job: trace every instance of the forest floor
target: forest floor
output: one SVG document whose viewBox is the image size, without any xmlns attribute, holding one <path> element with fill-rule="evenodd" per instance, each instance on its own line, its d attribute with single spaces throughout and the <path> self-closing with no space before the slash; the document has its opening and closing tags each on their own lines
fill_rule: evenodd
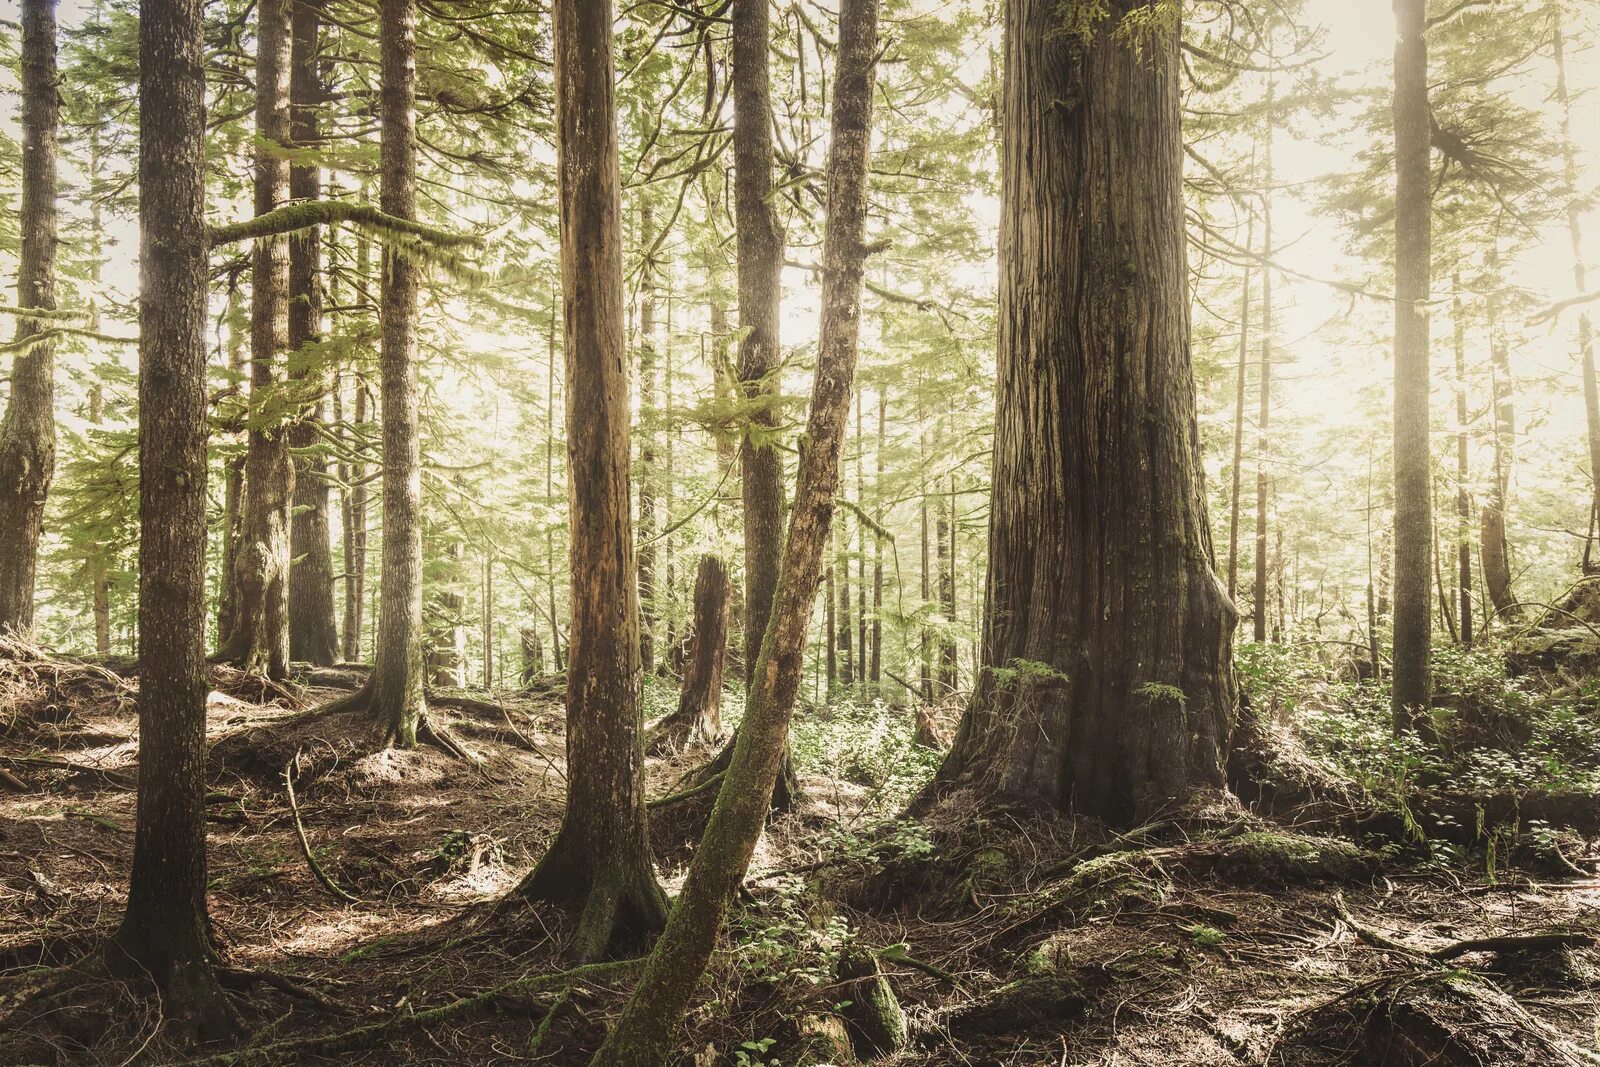
<svg viewBox="0 0 1600 1067">
<path fill-rule="evenodd" d="M 796 751 L 806 797 L 798 811 L 774 818 L 682 1046 L 695 1067 L 850 1063 L 897 1044 L 872 1062 L 1000 1067 L 1040 1065 L 1600 1064 L 1600 887 L 1592 848 L 1568 846 L 1561 875 L 1512 869 L 1482 856 L 1363 846 L 1270 822 L 1238 806 L 1182 814 L 1121 836 L 1072 821 L 974 814 L 957 798 L 918 822 L 892 818 L 935 758 L 910 748 L 907 710 L 871 703 L 808 710 Z M 283 723 L 340 689 L 311 687 L 286 700 L 223 671 L 209 703 L 211 917 L 253 1046 L 306 1039 L 399 1019 L 413 1020 L 337 1054 L 286 1046 L 240 1062 L 387 1064 L 586 1063 L 628 981 L 589 982 L 558 998 L 511 988 L 432 1023 L 425 1013 L 527 975 L 560 970 L 565 917 L 551 910 L 494 908 L 538 856 L 560 820 L 564 769 L 560 692 L 483 694 L 434 709 L 478 760 L 466 764 L 434 748 L 370 751 L 347 720 Z M 0 1016 L 0 1064 L 187 1063 L 206 1053 L 167 1045 L 156 1006 L 137 989 L 105 982 L 92 995 L 6 1007 L 4 983 L 82 955 L 112 932 L 120 918 L 134 822 L 132 687 L 81 667 L 0 670 Z M 649 761 L 652 795 L 671 794 L 704 752 Z M 344 900 L 318 878 L 303 851 L 282 772 L 297 757 L 295 797 L 311 855 Z M 661 847 L 669 889 L 680 881 L 686 850 Z"/>
</svg>

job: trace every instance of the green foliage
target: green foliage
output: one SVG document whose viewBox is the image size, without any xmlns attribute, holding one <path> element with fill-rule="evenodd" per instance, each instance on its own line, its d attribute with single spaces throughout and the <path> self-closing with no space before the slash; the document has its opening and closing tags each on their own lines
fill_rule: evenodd
<svg viewBox="0 0 1600 1067">
<path fill-rule="evenodd" d="M 801 770 L 814 770 L 855 781 L 873 790 L 867 808 L 867 815 L 900 811 L 908 800 L 930 780 L 940 761 L 940 755 L 914 744 L 915 720 L 909 709 L 882 701 L 846 697 L 813 714 L 798 716 L 792 732 L 792 753 Z"/>
</svg>

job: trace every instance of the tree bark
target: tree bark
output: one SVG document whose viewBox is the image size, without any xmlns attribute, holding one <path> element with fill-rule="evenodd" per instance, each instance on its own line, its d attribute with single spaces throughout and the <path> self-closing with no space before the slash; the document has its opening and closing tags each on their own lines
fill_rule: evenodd
<svg viewBox="0 0 1600 1067">
<path fill-rule="evenodd" d="M 883 632 L 882 621 L 884 586 L 883 537 L 875 536 L 873 551 L 871 650 L 869 678 L 875 690 L 880 685 L 883 672 L 882 641 Z M 887 408 L 887 384 L 879 388 L 878 399 L 874 483 L 875 494 L 880 502 L 885 499 L 883 456 L 885 440 Z"/>
<path fill-rule="evenodd" d="M 579 962 L 640 947 L 661 931 L 668 903 L 653 870 L 647 824 L 641 739 L 639 605 L 629 474 L 630 403 L 623 315 L 620 184 L 612 51 L 611 0 L 557 0 L 553 11 L 562 284 L 564 293 L 572 620 L 569 644 L 567 700 L 567 805 L 561 826 L 545 856 L 516 891 L 523 896 L 575 906 L 579 915 L 568 953 Z"/>
<path fill-rule="evenodd" d="M 364 462 L 354 461 L 346 467 L 346 480 L 350 487 L 348 491 L 348 521 L 344 528 L 345 600 L 342 637 L 342 654 L 345 662 L 361 662 L 362 651 L 368 545 L 368 508 L 367 467 Z M 354 392 L 354 424 L 358 431 L 364 431 L 368 424 L 369 408 L 367 383 L 357 376 Z M 359 455 L 364 447 L 354 435 L 346 439 L 352 452 Z"/>
<path fill-rule="evenodd" d="M 825 229 L 821 335 L 810 417 L 800 458 L 796 494 L 767 633 L 763 639 L 752 692 L 724 784 L 665 931 L 614 1028 L 590 1062 L 598 1067 L 659 1067 L 666 1059 L 762 829 L 772 790 L 784 760 L 795 698 L 804 668 L 805 642 L 819 585 L 841 465 L 842 440 L 849 409 L 859 333 L 859 298 L 863 263 L 867 171 L 876 44 L 876 0 L 842 0 L 827 175 L 828 215 Z"/>
<path fill-rule="evenodd" d="M 1241 504 L 1244 421 L 1249 345 L 1251 270 L 1247 259 L 1243 272 L 1240 300 L 1240 334 L 1233 427 L 1229 531 L 1227 571 L 1227 587 L 1230 600 L 1237 601 L 1237 589 Z M 1252 211 L 1248 217 L 1245 244 L 1247 254 L 1253 249 L 1255 215 Z"/>
<path fill-rule="evenodd" d="M 291 354 L 291 377 L 305 383 L 309 403 L 288 431 L 295 467 L 288 599 L 291 659 L 329 667 L 339 658 L 340 647 L 335 607 L 327 461 L 314 451 L 322 443 L 318 427 L 326 423 L 331 371 L 322 357 L 310 354 L 306 348 L 322 340 L 321 229 L 313 225 L 289 237 L 288 298 L 288 343 Z M 290 137 L 294 147 L 303 152 L 320 146 L 318 112 L 325 95 L 319 72 L 322 0 L 297 0 L 291 20 Z M 315 202 L 323 192 L 319 166 L 302 163 L 290 166 L 289 196 L 297 202 Z"/>
<path fill-rule="evenodd" d="M 282 357 L 288 347 L 288 239 L 280 235 L 255 239 L 251 272 L 251 414 L 245 466 L 242 537 L 235 554 L 236 602 L 231 635 L 215 657 L 279 681 L 288 677 L 290 657 L 288 625 L 291 503 L 295 484 L 286 429 L 271 408 L 278 395 Z M 289 191 L 289 165 L 282 148 L 290 143 L 289 98 L 290 53 L 289 0 L 262 0 L 258 5 L 254 184 L 255 216 L 263 216 L 286 202 Z"/>
<path fill-rule="evenodd" d="M 141 269 L 140 330 L 140 597 L 139 783 L 130 885 L 125 917 L 107 950 L 107 964 L 118 973 L 146 976 L 163 990 L 165 1013 L 177 1028 L 212 1037 L 230 1031 L 230 1015 L 214 974 L 206 899 L 205 744 L 206 685 L 204 656 L 207 445 L 208 429 L 205 331 L 208 269 L 204 213 L 205 111 L 202 0 L 146 0 L 140 10 L 140 199 Z"/>
<path fill-rule="evenodd" d="M 751 686 L 760 645 L 766 631 L 780 563 L 785 502 L 782 453 L 775 447 L 779 416 L 772 403 L 779 385 L 781 274 L 785 239 L 776 211 L 772 174 L 774 159 L 769 61 L 770 42 L 769 5 L 765 0 L 734 0 L 731 13 L 733 71 L 735 200 L 739 320 L 744 333 L 739 352 L 738 378 L 747 401 L 754 406 L 740 444 L 744 514 L 745 604 L 743 660 L 746 686 Z"/>
<path fill-rule="evenodd" d="M 640 611 L 640 648 L 642 669 L 647 674 L 654 673 L 656 664 L 657 537 L 659 522 L 656 489 L 654 426 L 657 381 L 656 306 L 653 268 L 647 261 L 641 270 L 639 296 L 639 445 L 638 508 L 639 521 L 638 576 Z M 653 242 L 653 214 L 648 203 L 641 203 L 639 219 L 639 242 L 647 254 Z"/>
<path fill-rule="evenodd" d="M 24 315 L 17 316 L 9 400 L 0 428 L 0 535 L 0 630 L 28 633 L 33 629 L 36 574 L 45 503 L 54 474 L 56 439 L 54 411 L 54 342 L 45 336 L 51 321 Z M 22 0 L 22 91 L 21 240 L 16 307 L 50 313 L 56 308 L 58 86 L 55 0 Z"/>
<path fill-rule="evenodd" d="M 677 709 L 655 725 L 649 747 L 658 751 L 679 750 L 689 745 L 714 743 L 722 733 L 720 711 L 731 585 L 726 569 L 716 556 L 708 554 L 701 558 L 697 571 L 694 598 L 694 621 Z"/>
<path fill-rule="evenodd" d="M 1425 0 L 1395 0 L 1394 101 L 1396 195 L 1395 228 L 1394 515 L 1394 590 L 1392 710 L 1396 733 L 1413 726 L 1431 703 L 1431 566 L 1432 532 L 1429 391 L 1429 295 L 1431 278 L 1430 131 Z"/>
<path fill-rule="evenodd" d="M 238 554 L 243 535 L 243 516 L 246 456 L 241 452 L 226 459 L 222 525 L 222 541 L 216 635 L 219 646 L 232 639 L 238 612 L 239 589 L 238 576 Z M 243 331 L 240 326 L 243 316 L 242 303 L 237 285 L 230 285 L 225 319 L 228 339 L 228 368 L 242 391 L 245 387 L 247 366 Z"/>
<path fill-rule="evenodd" d="M 929 795 L 963 784 L 986 796 L 1081 812 L 1119 825 L 1224 788 L 1223 757 L 1235 707 L 1231 646 L 1236 614 L 1214 569 L 1197 435 L 1188 336 L 1177 27 L 1154 29 L 1138 50 L 1115 37 L 1121 19 L 1140 8 L 1134 0 L 1112 2 L 1109 18 L 1086 38 L 1060 33 L 1053 0 L 1007 0 L 997 416 L 982 670 L 953 747 Z"/>
<path fill-rule="evenodd" d="M 1270 489 L 1270 427 L 1272 375 L 1272 334 L 1273 322 L 1271 257 L 1273 253 L 1272 215 L 1272 185 L 1274 178 L 1272 139 L 1273 82 L 1269 78 L 1267 94 L 1267 134 L 1265 144 L 1265 182 L 1263 206 L 1262 332 L 1258 378 L 1257 454 L 1256 508 L 1254 536 L 1253 639 L 1257 644 L 1267 641 L 1267 611 L 1269 584 L 1267 549 Z"/>
</svg>

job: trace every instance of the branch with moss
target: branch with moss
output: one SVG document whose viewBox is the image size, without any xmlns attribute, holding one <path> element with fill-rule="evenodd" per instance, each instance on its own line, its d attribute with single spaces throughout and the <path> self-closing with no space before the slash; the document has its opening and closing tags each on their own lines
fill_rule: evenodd
<svg viewBox="0 0 1600 1067">
<path fill-rule="evenodd" d="M 481 247 L 482 239 L 474 235 L 463 234 L 387 214 L 367 204 L 341 200 L 320 200 L 292 203 L 241 222 L 212 226 L 209 233 L 212 247 L 261 238 L 286 235 L 317 226 L 345 222 L 359 226 L 386 243 L 394 244 L 418 242 L 436 248 Z"/>
</svg>

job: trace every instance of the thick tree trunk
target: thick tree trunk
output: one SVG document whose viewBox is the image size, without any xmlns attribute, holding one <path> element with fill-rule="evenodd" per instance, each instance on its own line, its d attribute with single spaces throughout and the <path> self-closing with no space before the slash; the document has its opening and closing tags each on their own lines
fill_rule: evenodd
<svg viewBox="0 0 1600 1067">
<path fill-rule="evenodd" d="M 746 686 L 750 686 L 774 595 L 781 555 L 785 501 L 782 453 L 775 447 L 779 414 L 770 403 L 779 386 L 781 273 L 785 238 L 777 216 L 772 177 L 774 158 L 769 70 L 769 4 L 760 0 L 734 0 L 731 13 L 733 74 L 735 198 L 739 319 L 744 335 L 739 352 L 738 377 L 746 398 L 755 406 L 741 442 L 741 489 L 744 507 L 745 603 L 743 660 Z"/>
<path fill-rule="evenodd" d="M 1480 516 L 1480 548 L 1485 586 L 1489 601 L 1497 616 L 1513 618 L 1520 616 L 1521 610 L 1514 595 L 1506 525 L 1515 436 L 1515 402 L 1508 347 L 1500 320 L 1500 302 L 1497 293 L 1501 278 L 1497 250 L 1491 249 L 1486 263 L 1492 291 L 1486 301 L 1490 342 L 1493 419 L 1493 471 Z"/>
<path fill-rule="evenodd" d="M 340 653 L 334 598 L 334 582 L 326 459 L 310 452 L 322 444 L 317 426 L 326 422 L 331 370 L 320 357 L 309 357 L 305 348 L 321 340 L 322 322 L 321 261 L 321 228 L 309 227 L 289 237 L 288 300 L 288 344 L 291 351 L 291 376 L 305 381 L 313 398 L 289 431 L 289 444 L 296 453 L 288 598 L 291 658 L 318 666 L 333 665 Z M 313 150 L 320 144 L 318 113 L 325 93 L 318 73 L 321 0 L 300 0 L 294 5 L 291 27 L 291 141 L 298 150 Z M 319 166 L 302 164 L 291 166 L 288 191 L 294 201 L 309 202 L 320 199 L 322 182 Z"/>
<path fill-rule="evenodd" d="M 286 428 L 264 418 L 265 406 L 280 379 L 282 357 L 288 346 L 288 238 L 276 235 L 255 240 L 251 273 L 251 351 L 252 417 L 246 454 L 242 536 L 234 558 L 237 596 L 231 635 L 216 656 L 277 680 L 288 678 L 290 657 L 288 624 L 291 502 L 295 488 Z M 288 0 L 262 0 L 258 5 L 256 84 L 255 214 L 260 217 L 285 203 L 289 190 L 289 164 L 281 148 L 289 143 L 290 10 Z"/>
<path fill-rule="evenodd" d="M 1089 40 L 1059 33 L 1053 0 L 1011 0 L 1007 3 L 998 382 L 989 568 L 981 675 L 935 789 L 968 783 L 984 794 L 1080 812 L 1126 826 L 1160 808 L 1224 789 L 1223 756 L 1236 701 L 1229 655 L 1236 615 L 1215 573 L 1199 455 L 1188 339 L 1177 28 L 1156 30 L 1139 50 L 1116 37 L 1119 22 L 1140 7 L 1132 0 L 1118 0 Z"/>
<path fill-rule="evenodd" d="M 400 747 L 414 746 L 424 725 L 423 671 L 421 474 L 417 342 L 418 267 L 409 258 L 386 246 L 383 255 L 383 283 L 380 307 L 380 347 L 382 443 L 382 555 L 374 667 L 368 683 L 369 707 L 387 738 Z M 380 97 L 381 145 L 380 203 L 384 213 L 407 220 L 416 218 L 416 0 L 380 0 L 382 87 Z"/>
<path fill-rule="evenodd" d="M 1559 125 L 1562 144 L 1564 179 L 1570 198 L 1566 210 L 1571 250 L 1574 295 L 1588 292 L 1582 240 L 1582 222 L 1583 203 L 1579 196 L 1577 157 L 1571 129 L 1571 104 L 1566 75 L 1565 46 L 1561 4 L 1554 6 L 1553 55 L 1555 70 L 1555 97 L 1560 107 Z M 1584 394 L 1587 444 L 1591 468 L 1591 511 L 1600 516 L 1600 388 L 1597 384 L 1592 326 L 1587 311 L 1583 309 L 1578 316 L 1577 335 Z M 1591 571 L 1591 540 L 1586 539 L 1583 568 L 1587 574 Z"/>
<path fill-rule="evenodd" d="M 54 412 L 54 341 L 45 336 L 51 321 L 23 314 L 16 319 L 8 405 L 0 425 L 0 521 L 0 629 L 28 633 L 33 629 L 36 574 L 45 503 L 54 473 L 56 436 Z M 21 241 L 16 307 L 52 313 L 56 306 L 58 83 L 56 59 L 56 0 L 22 0 L 22 108 Z"/>
<path fill-rule="evenodd" d="M 1471 508 L 1467 389 L 1465 355 L 1465 321 L 1460 292 L 1460 277 L 1458 271 L 1452 275 L 1452 317 L 1454 349 L 1457 468 L 1456 512 L 1457 516 L 1457 604 L 1459 623 L 1459 639 L 1464 647 L 1471 648 L 1474 642 L 1473 585 L 1471 539 Z"/>
<path fill-rule="evenodd" d="M 207 446 L 208 426 L 205 330 L 208 270 L 204 207 L 205 117 L 202 0 L 146 0 L 140 11 L 140 225 L 141 239 L 140 362 L 140 602 L 139 785 L 130 884 L 125 918 L 107 950 L 107 963 L 118 972 L 154 981 L 163 991 L 165 1015 L 182 1031 L 211 1035 L 230 1031 L 230 1014 L 214 975 L 206 899 L 205 760 L 206 679 L 204 657 Z"/>
<path fill-rule="evenodd" d="M 1394 530 L 1394 628 L 1392 704 L 1395 731 L 1410 728 L 1431 703 L 1431 566 L 1432 532 L 1429 391 L 1429 295 L 1431 278 L 1430 127 L 1425 30 L 1425 0 L 1395 0 L 1394 101 L 1396 193 L 1395 230 Z"/>
<path fill-rule="evenodd" d="M 701 558 L 697 571 L 694 598 L 694 628 L 690 638 L 678 708 L 655 725 L 649 747 L 658 751 L 678 750 L 690 745 L 714 743 L 721 734 L 720 705 L 727 634 L 731 582 L 721 559 L 709 554 Z"/>
<path fill-rule="evenodd" d="M 805 642 L 819 585 L 835 496 L 839 487 L 843 431 L 848 416 L 859 331 L 859 308 L 876 36 L 876 0 L 842 0 L 828 168 L 828 216 L 825 230 L 821 333 L 811 412 L 800 458 L 796 494 L 767 633 L 763 639 L 752 692 L 723 787 L 665 931 L 617 1023 L 590 1063 L 598 1067 L 659 1067 L 667 1057 L 763 827 L 772 788 L 784 763 L 793 708 L 805 661 Z"/>
<path fill-rule="evenodd" d="M 561 827 L 545 856 L 517 890 L 521 895 L 575 906 L 579 916 L 568 953 L 580 961 L 642 947 L 664 926 L 667 902 L 653 870 L 646 815 L 641 728 L 638 590 L 629 480 L 629 391 L 623 316 L 620 184 L 612 51 L 611 0 L 557 0 L 553 11 L 562 284 L 565 306 L 572 624 L 569 647 L 567 699 L 567 805 Z"/>
</svg>

